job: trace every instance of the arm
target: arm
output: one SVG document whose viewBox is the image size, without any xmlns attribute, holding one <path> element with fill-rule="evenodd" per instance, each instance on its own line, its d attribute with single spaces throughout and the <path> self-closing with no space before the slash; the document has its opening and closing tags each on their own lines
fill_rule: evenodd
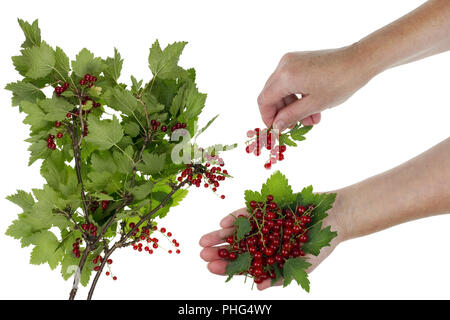
<svg viewBox="0 0 450 320">
<path fill-rule="evenodd" d="M 386 172 L 345 188 L 338 191 L 337 219 L 341 229 L 342 240 L 363 236 L 408 221 L 450 212 L 450 137 L 428 151 L 397 167 Z"/>
<path fill-rule="evenodd" d="M 299 52 L 288 53 L 281 60 L 278 66 L 266 83 L 258 99 L 259 108 L 264 122 L 268 127 L 273 126 L 278 129 L 283 130 L 301 120 L 306 125 L 312 125 L 320 122 L 320 111 L 339 105 L 345 101 L 375 76 L 387 69 L 446 51 L 450 49 L 450 0 L 429 0 L 425 4 L 398 20 L 351 45 L 343 48 L 319 51 Z M 298 99 L 296 94 L 301 94 L 302 98 Z"/>
<path fill-rule="evenodd" d="M 337 197 L 334 207 L 330 210 L 329 215 L 324 221 L 324 226 L 330 225 L 332 229 L 338 232 L 338 236 L 332 240 L 331 247 L 324 247 L 318 256 L 309 256 L 308 260 L 313 266 L 307 271 L 310 272 L 320 264 L 334 249 L 340 242 L 379 231 L 404 222 L 450 212 L 450 137 L 433 148 L 413 159 L 397 167 L 386 172 L 345 188 L 336 191 Z M 220 222 L 222 229 L 215 231 L 203 236 L 200 241 L 200 245 L 204 248 L 200 255 L 205 261 L 209 262 L 208 269 L 213 273 L 221 275 L 225 274 L 227 262 L 218 256 L 218 246 L 225 242 L 222 240 L 233 232 L 233 217 L 229 215 Z M 259 290 L 270 287 L 270 279 L 258 285 Z M 232 215 L 246 214 L 246 208 L 237 211 Z"/>
<path fill-rule="evenodd" d="M 415 10 L 394 22 L 379 30 L 371 34 L 355 44 L 361 50 L 361 54 L 372 61 L 372 68 L 375 73 L 379 73 L 392 67 L 419 60 L 445 51 L 450 50 L 450 2 L 447 0 L 430 0 Z"/>
</svg>

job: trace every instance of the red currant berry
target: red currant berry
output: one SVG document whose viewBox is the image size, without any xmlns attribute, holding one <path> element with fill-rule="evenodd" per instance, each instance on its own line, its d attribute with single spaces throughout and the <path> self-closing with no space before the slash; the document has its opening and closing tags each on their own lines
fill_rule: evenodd
<svg viewBox="0 0 450 320">
<path fill-rule="evenodd" d="M 219 257 L 224 259 L 227 258 L 228 258 L 229 254 L 228 250 L 223 248 L 221 249 L 219 249 L 218 252 Z"/>
</svg>

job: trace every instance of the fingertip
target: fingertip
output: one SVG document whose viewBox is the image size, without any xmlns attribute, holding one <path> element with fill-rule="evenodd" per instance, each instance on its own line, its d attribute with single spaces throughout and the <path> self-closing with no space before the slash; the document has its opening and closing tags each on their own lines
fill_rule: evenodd
<svg viewBox="0 0 450 320">
<path fill-rule="evenodd" d="M 308 117 L 302 120 L 301 122 L 303 126 L 309 126 L 313 125 L 313 121 L 311 116 L 308 116 Z"/>
<path fill-rule="evenodd" d="M 248 213 L 246 208 L 241 208 L 228 215 L 221 220 L 220 225 L 223 228 L 229 228 L 234 226 L 234 220 L 240 215 L 248 216 Z"/>
<path fill-rule="evenodd" d="M 226 271 L 226 267 L 228 263 L 227 261 L 223 260 L 214 260 L 216 261 L 209 262 L 207 266 L 208 270 L 212 273 L 219 275 L 225 275 Z"/>
<path fill-rule="evenodd" d="M 217 260 L 221 259 L 220 258 L 218 254 L 218 252 L 219 248 L 213 247 L 206 247 L 208 248 L 204 248 L 200 253 L 200 256 L 203 260 L 207 262 L 211 262 Z"/>
<path fill-rule="evenodd" d="M 223 228 L 227 228 L 233 226 L 233 224 L 235 217 L 234 218 L 233 214 L 229 214 L 220 221 L 220 226 Z"/>
<path fill-rule="evenodd" d="M 272 280 L 268 279 L 266 280 L 265 280 L 261 283 L 257 285 L 257 289 L 261 291 L 262 291 L 270 287 L 271 285 L 271 281 Z"/>
<path fill-rule="evenodd" d="M 209 235 L 204 235 L 200 238 L 199 243 L 199 245 L 204 248 L 207 247 L 207 236 Z"/>
<path fill-rule="evenodd" d="M 275 120 L 274 125 L 273 123 L 273 127 L 274 129 L 280 131 L 278 132 L 283 132 L 288 126 L 284 120 L 280 119 L 279 120 Z"/>
<path fill-rule="evenodd" d="M 316 113 L 311 116 L 312 120 L 312 121 L 314 125 L 319 123 L 321 120 L 321 113 Z"/>
</svg>

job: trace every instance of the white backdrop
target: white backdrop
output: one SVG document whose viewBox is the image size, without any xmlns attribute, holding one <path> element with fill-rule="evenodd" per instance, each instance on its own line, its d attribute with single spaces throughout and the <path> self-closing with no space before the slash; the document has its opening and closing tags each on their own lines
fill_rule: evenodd
<svg viewBox="0 0 450 320">
<path fill-rule="evenodd" d="M 420 5 L 422 0 L 336 1 L 332 0 L 302 1 L 78 1 L 74 4 L 60 1 L 16 1 L 1 2 L 0 21 L 2 36 L 0 87 L 19 78 L 9 58 L 18 53 L 23 36 L 16 22 L 17 16 L 31 21 L 39 17 L 43 38 L 53 46 L 61 46 L 72 58 L 84 46 L 101 56 L 111 55 L 115 45 L 125 59 L 123 78 L 128 83 L 129 75 L 149 79 L 150 75 L 147 65 L 148 48 L 157 37 L 163 45 L 178 40 L 189 41 L 181 60 L 183 67 L 196 67 L 199 88 L 208 94 L 207 105 L 202 120 L 206 121 L 218 112 L 221 116 L 202 142 L 244 142 L 246 130 L 263 125 L 255 102 L 260 90 L 283 54 L 288 51 L 321 49 L 346 45 L 353 42 Z M 234 179 L 223 185 L 228 199 L 222 200 L 202 190 L 192 190 L 181 206 L 175 208 L 161 225 L 167 226 L 181 243 L 182 255 L 174 256 L 161 252 L 150 257 L 125 248 L 114 256 L 113 272 L 120 278 L 115 282 L 102 277 L 94 297 L 100 299 L 170 299 L 174 298 L 213 299 L 245 299 L 392 298 L 450 298 L 449 215 L 412 222 L 342 244 L 310 277 L 312 285 L 310 295 L 294 285 L 286 289 L 274 288 L 261 292 L 253 290 L 240 279 L 224 284 L 225 278 L 210 274 L 200 257 L 198 241 L 201 235 L 217 228 L 221 217 L 243 206 L 243 190 L 251 188 L 257 189 L 269 174 L 263 167 L 263 160 L 245 154 L 242 147 L 224 157 Z M 324 191 L 346 186 L 402 163 L 448 137 L 450 116 L 449 89 L 450 54 L 446 53 L 412 64 L 396 68 L 377 77 L 343 105 L 323 113 L 323 120 L 297 149 L 287 150 L 287 160 L 275 166 L 287 175 L 296 190 L 312 183 L 316 190 Z M 10 93 L 2 89 L 0 96 L 2 110 L 0 124 L 2 143 L 0 199 L 0 298 L 20 298 L 67 299 L 72 281 L 65 282 L 57 271 L 51 271 L 47 265 L 33 266 L 28 264 L 30 248 L 21 249 L 18 241 L 3 234 L 20 209 L 3 198 L 18 188 L 28 190 L 43 185 L 38 163 L 28 168 L 27 136 L 29 132 L 17 110 L 10 107 Z M 83 288 L 78 297 L 86 297 L 87 290 Z M 419 243 L 418 237 L 427 239 Z"/>
</svg>

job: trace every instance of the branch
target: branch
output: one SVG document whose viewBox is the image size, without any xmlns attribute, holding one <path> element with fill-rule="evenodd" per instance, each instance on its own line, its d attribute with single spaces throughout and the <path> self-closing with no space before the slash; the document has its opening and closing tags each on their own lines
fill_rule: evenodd
<svg viewBox="0 0 450 320">
<path fill-rule="evenodd" d="M 85 215 L 85 219 L 88 224 L 90 224 L 89 213 L 85 192 L 84 186 L 81 173 L 81 153 L 77 138 L 73 126 L 69 125 L 68 130 L 69 128 L 69 133 L 71 137 L 74 156 L 75 167 L 77 176 L 78 183 L 80 184 L 81 188 L 81 196 L 83 204 L 83 210 Z"/>
<path fill-rule="evenodd" d="M 153 218 L 154 214 L 158 211 L 165 206 L 175 192 L 177 191 L 186 184 L 188 180 L 186 179 L 177 185 L 172 187 L 172 191 L 162 200 L 160 204 L 153 209 L 143 217 L 141 219 L 138 223 L 136 223 L 135 227 L 130 230 L 119 242 L 124 243 L 131 235 L 136 229 L 146 221 Z"/>
<path fill-rule="evenodd" d="M 75 297 L 77 292 L 79 283 L 79 279 L 81 276 L 82 271 L 85 264 L 87 260 L 87 258 L 91 250 L 89 245 L 87 244 L 86 248 L 80 261 L 78 265 L 78 268 L 76 272 L 80 275 L 78 277 L 76 273 L 75 275 L 72 289 L 70 292 L 69 300 L 74 300 Z"/>
<path fill-rule="evenodd" d="M 97 284 L 99 279 L 106 264 L 108 259 L 115 250 L 122 247 L 126 247 L 132 244 L 135 241 L 126 242 L 133 232 L 143 223 L 147 220 L 151 219 L 155 213 L 165 206 L 170 199 L 174 193 L 186 184 L 188 180 L 186 179 L 179 184 L 173 187 L 171 192 L 165 197 L 159 205 L 152 210 L 139 221 L 134 228 L 133 228 L 124 236 L 109 249 L 105 248 L 105 255 L 98 271 L 97 271 L 87 297 L 88 300 L 91 300 Z"/>
<path fill-rule="evenodd" d="M 111 255 L 117 248 L 121 247 L 121 246 L 117 241 L 111 249 L 107 249 L 107 247 L 106 246 L 104 250 L 105 254 L 102 261 L 99 269 L 96 273 L 90 289 L 88 295 L 87 300 L 92 300 L 92 297 L 99 279 L 106 264 L 108 259 Z"/>
</svg>

